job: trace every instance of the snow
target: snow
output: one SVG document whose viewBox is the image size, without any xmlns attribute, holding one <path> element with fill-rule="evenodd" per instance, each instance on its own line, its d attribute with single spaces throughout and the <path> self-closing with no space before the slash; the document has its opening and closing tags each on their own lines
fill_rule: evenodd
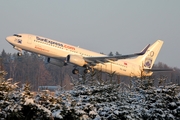
<svg viewBox="0 0 180 120">
<path fill-rule="evenodd" d="M 53 111 L 52 114 L 53 117 L 56 118 L 62 119 L 64 118 L 60 115 L 61 111 L 59 110 L 55 111 Z"/>
<path fill-rule="evenodd" d="M 25 98 L 25 102 L 24 105 L 33 104 L 34 104 L 34 99 Z"/>
<path fill-rule="evenodd" d="M 3 119 L 8 119 L 16 117 L 22 117 L 18 119 L 30 118 L 43 119 L 54 119 L 58 120 L 63 119 L 69 119 L 92 120 L 110 119 L 113 120 L 117 119 L 136 120 L 164 119 L 171 120 L 175 120 L 180 119 L 180 94 L 174 89 L 179 86 L 173 85 L 165 86 L 157 88 L 153 87 L 145 89 L 139 87 L 132 90 L 128 89 L 122 89 L 122 85 L 117 84 L 99 85 L 92 85 L 94 86 L 86 85 L 79 85 L 75 86 L 72 90 L 67 91 L 61 90 L 56 91 L 54 97 L 47 92 L 40 92 L 35 95 L 37 96 L 32 96 L 31 92 L 28 88 L 29 86 L 24 84 L 22 88 L 12 84 L 8 80 L 8 83 L 4 82 L 3 84 L 0 84 L 0 88 L 4 88 L 4 92 L 2 89 L 0 92 L 0 117 Z M 10 86 L 10 89 L 5 89 Z"/>
</svg>

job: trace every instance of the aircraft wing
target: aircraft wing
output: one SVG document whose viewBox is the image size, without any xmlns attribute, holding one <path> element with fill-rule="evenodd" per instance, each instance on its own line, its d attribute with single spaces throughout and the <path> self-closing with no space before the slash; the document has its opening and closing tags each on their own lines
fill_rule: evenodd
<svg viewBox="0 0 180 120">
<path fill-rule="evenodd" d="M 88 63 L 96 63 L 94 64 L 99 63 L 103 63 L 111 61 L 116 61 L 120 59 L 125 59 L 135 57 L 140 55 L 144 55 L 149 47 L 150 45 L 150 44 L 146 46 L 141 52 L 137 53 L 130 54 L 124 55 L 109 56 L 101 56 L 97 57 L 99 56 L 93 57 L 84 57 L 85 61 Z"/>
</svg>

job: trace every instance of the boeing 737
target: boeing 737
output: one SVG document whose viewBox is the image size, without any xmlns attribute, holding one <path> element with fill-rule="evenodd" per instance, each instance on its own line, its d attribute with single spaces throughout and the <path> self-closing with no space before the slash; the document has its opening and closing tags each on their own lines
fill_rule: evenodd
<svg viewBox="0 0 180 120">
<path fill-rule="evenodd" d="M 14 35 L 6 37 L 6 39 L 15 49 L 19 51 L 17 55 L 21 56 L 23 50 L 39 54 L 47 57 L 47 62 L 61 67 L 70 64 L 74 65 L 74 69 L 72 71 L 73 74 L 78 74 L 79 72 L 79 68 L 83 68 L 85 73 L 87 73 L 94 69 L 103 71 L 104 72 L 110 73 L 114 72 L 115 74 L 133 77 L 137 77 L 146 76 L 151 76 L 153 73 L 152 67 L 161 48 L 163 44 L 163 41 L 159 40 L 158 40 L 153 44 L 150 46 L 151 45 L 147 45 L 141 52 L 131 54 L 123 55 L 110 56 L 91 51 L 77 47 L 61 42 L 53 40 L 43 37 L 35 35 L 29 34 L 14 34 Z"/>
</svg>

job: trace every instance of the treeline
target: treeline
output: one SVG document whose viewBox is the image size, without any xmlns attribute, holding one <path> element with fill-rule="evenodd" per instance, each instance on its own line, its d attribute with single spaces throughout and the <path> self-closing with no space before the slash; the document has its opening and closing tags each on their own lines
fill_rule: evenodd
<svg viewBox="0 0 180 120">
<path fill-rule="evenodd" d="M 12 78 L 14 82 L 20 82 L 20 84 L 29 83 L 31 84 L 32 88 L 32 90 L 38 90 L 38 86 L 55 86 L 59 85 L 62 86 L 66 86 L 65 89 L 70 89 L 73 87 L 70 85 L 71 81 L 71 75 L 75 78 L 79 77 L 77 75 L 73 75 L 72 72 L 73 66 L 69 65 L 61 68 L 54 65 L 48 64 L 45 61 L 43 56 L 38 56 L 38 55 L 34 53 L 24 52 L 22 56 L 18 57 L 16 53 L 12 54 L 10 53 L 6 53 L 4 49 L 1 53 L 3 70 L 4 69 L 8 74 L 6 76 L 7 79 Z M 159 62 L 159 63 L 154 65 L 154 68 L 171 68 L 175 70 L 176 71 L 168 72 L 162 72 L 154 73 L 152 77 L 150 78 L 152 79 L 154 83 L 153 82 L 154 85 L 175 83 L 180 84 L 180 69 L 178 68 L 173 68 L 163 63 Z M 100 79 L 109 80 L 114 80 L 118 83 L 119 82 L 126 82 L 131 80 L 132 78 L 128 77 L 113 75 L 115 76 L 111 76 L 106 73 L 102 73 L 100 77 L 99 76 Z"/>
<path fill-rule="evenodd" d="M 64 67 L 61 68 L 54 65 L 48 64 L 45 61 L 43 56 L 38 56 L 38 55 L 34 53 L 24 52 L 22 56 L 17 56 L 17 54 L 16 53 L 12 54 L 10 53 L 6 53 L 4 49 L 1 54 L 2 60 L 2 65 L 4 70 L 8 73 L 6 76 L 7 79 L 11 78 L 12 80 L 13 78 L 13 82 L 19 82 L 19 84 L 30 83 L 32 88 L 32 90 L 38 90 L 38 86 L 58 86 L 56 85 L 65 86 L 66 84 L 66 89 L 70 89 L 72 87 L 69 85 L 70 81 L 70 76 L 73 76 L 73 74 L 71 74 L 72 68 L 72 66 L 68 66 Z"/>
</svg>

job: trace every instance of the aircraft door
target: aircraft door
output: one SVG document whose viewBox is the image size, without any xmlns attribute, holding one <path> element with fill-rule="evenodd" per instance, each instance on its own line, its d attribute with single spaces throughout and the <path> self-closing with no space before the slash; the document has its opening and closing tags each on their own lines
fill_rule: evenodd
<svg viewBox="0 0 180 120">
<path fill-rule="evenodd" d="M 31 35 L 29 35 L 28 38 L 27 43 L 30 44 L 31 44 L 33 39 Z"/>
<path fill-rule="evenodd" d="M 131 77 L 135 76 L 135 68 L 133 64 L 132 66 L 131 73 Z"/>
</svg>

